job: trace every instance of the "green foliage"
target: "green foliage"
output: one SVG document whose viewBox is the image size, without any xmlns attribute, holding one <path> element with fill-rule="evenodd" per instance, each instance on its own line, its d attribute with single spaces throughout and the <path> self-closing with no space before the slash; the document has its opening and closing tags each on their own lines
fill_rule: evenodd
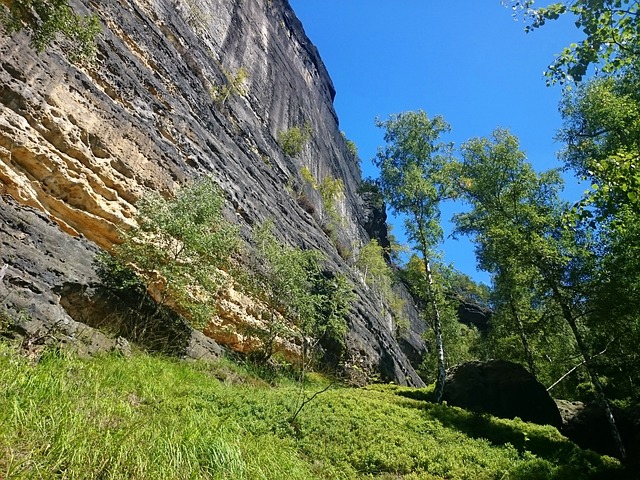
<svg viewBox="0 0 640 480">
<path fill-rule="evenodd" d="M 389 223 L 386 224 L 387 231 L 387 235 L 389 243 L 389 255 L 392 265 L 401 265 L 404 261 L 404 255 L 409 254 L 411 250 L 409 246 L 398 241 L 397 238 L 393 232 L 393 225 Z"/>
<path fill-rule="evenodd" d="M 637 398 L 638 380 L 632 372 L 637 371 L 637 359 L 631 346 L 640 339 L 637 322 L 640 314 L 636 311 L 639 267 L 632 253 L 638 244 L 636 220 L 640 207 L 640 177 L 637 166 L 640 155 L 640 75 L 638 31 L 638 2 L 601 0 L 573 2 L 569 5 L 557 4 L 541 11 L 532 28 L 542 25 L 551 15 L 574 14 L 577 19 L 576 25 L 587 35 L 582 42 L 572 45 L 559 56 L 549 72 L 552 81 L 570 79 L 581 82 L 590 64 L 600 68 L 599 75 L 573 89 L 565 89 L 560 109 L 565 122 L 557 137 L 565 143 L 562 159 L 593 187 L 576 208 L 581 221 L 567 222 L 568 229 L 581 231 L 575 240 L 592 252 L 589 262 L 571 260 L 567 283 L 583 296 L 570 303 L 580 305 L 582 348 L 596 354 L 590 363 L 604 381 L 603 389 L 610 395 L 620 398 Z M 574 385 L 582 379 L 573 378 Z"/>
<path fill-rule="evenodd" d="M 319 280 L 315 287 L 319 296 L 318 309 L 318 319 L 315 323 L 311 325 L 310 332 L 312 336 L 321 340 L 325 339 L 329 340 L 331 344 L 336 345 L 341 348 L 345 347 L 346 336 L 348 329 L 346 321 L 350 312 L 350 308 L 356 297 L 353 291 L 353 285 L 344 274 L 325 274 Z"/>
<path fill-rule="evenodd" d="M 278 337 L 292 340 L 301 335 L 303 341 L 310 337 L 312 343 L 308 347 L 312 350 L 320 341 L 327 340 L 343 347 L 346 330 L 346 319 L 353 297 L 350 284 L 343 275 L 328 276 L 322 273 L 323 255 L 315 250 L 304 250 L 286 245 L 278 241 L 272 233 L 272 223 L 265 223 L 255 233 L 255 252 L 253 263 L 250 267 L 249 286 L 253 294 L 265 302 L 269 310 L 262 316 L 267 326 L 266 332 L 253 332 L 262 337 L 263 345 L 260 361 L 266 361 L 274 354 L 275 342 Z"/>
<path fill-rule="evenodd" d="M 549 261 L 564 261 L 557 252 L 538 252 L 537 249 L 543 249 L 550 243 L 545 241 L 545 236 L 549 229 L 559 227 L 561 219 L 560 211 L 567 206 L 558 202 L 558 193 L 563 185 L 558 172 L 554 170 L 538 175 L 526 160 L 525 154 L 519 150 L 518 139 L 505 129 L 496 129 L 490 139 L 484 138 L 473 139 L 463 145 L 461 149 L 463 160 L 462 169 L 458 174 L 462 195 L 473 206 L 471 211 L 456 216 L 457 232 L 478 236 L 476 251 L 480 266 L 491 273 L 497 270 L 500 263 L 516 255 L 520 260 L 533 262 L 538 259 L 532 255 L 550 255 Z"/>
<path fill-rule="evenodd" d="M 449 126 L 440 115 L 430 119 L 424 111 L 396 114 L 386 121 L 376 120 L 376 125 L 385 129 L 385 148 L 380 148 L 374 162 L 380 170 L 379 184 L 385 199 L 395 212 L 405 215 L 405 227 L 409 240 L 414 242 L 422 258 L 425 278 L 423 296 L 428 302 L 436 343 L 438 372 L 437 377 L 436 398 L 439 402 L 443 395 L 445 371 L 444 345 L 443 341 L 439 299 L 434 287 L 430 264 L 436 247 L 442 240 L 443 232 L 439 222 L 440 218 L 440 203 L 454 194 L 450 171 L 451 152 L 452 146 L 440 141 L 440 136 L 449 131 Z"/>
<path fill-rule="evenodd" d="M 0 4 L 0 23 L 6 30 L 9 35 L 25 30 L 31 38 L 31 45 L 41 53 L 57 36 L 61 36 L 71 44 L 72 48 L 66 50 L 73 60 L 92 59 L 95 53 L 97 36 L 101 29 L 97 15 L 83 16 L 74 13 L 67 0 L 3 0 Z"/>
<path fill-rule="evenodd" d="M 548 21 L 572 14 L 576 25 L 585 35 L 583 40 L 564 49 L 547 71 L 548 83 L 581 82 L 588 76 L 590 67 L 596 67 L 598 75 L 575 88 L 566 88 L 560 108 L 565 123 L 557 138 L 566 143 L 562 155 L 568 167 L 575 169 L 582 178 L 591 182 L 591 189 L 571 214 L 564 214 L 564 227 L 547 230 L 547 236 L 565 245 L 555 250 L 562 255 L 543 267 L 546 279 L 555 277 L 554 283 L 560 286 L 553 293 L 564 318 L 569 320 L 577 345 L 583 356 L 595 355 L 584 366 L 599 373 L 591 378 L 601 402 L 604 389 L 611 395 L 629 398 L 637 395 L 637 379 L 629 377 L 637 363 L 631 344 L 640 339 L 637 323 L 639 315 L 636 311 L 639 265 L 624 251 L 633 252 L 638 242 L 635 219 L 640 211 L 640 177 L 637 166 L 640 155 L 640 98 L 638 94 L 640 84 L 638 2 L 627 0 L 583 0 L 555 3 L 543 8 L 532 8 L 533 0 L 503 2 L 513 6 L 516 16 L 523 13 L 528 22 L 527 31 L 539 28 Z M 525 295 L 526 302 L 520 301 L 518 308 L 527 310 L 526 303 L 535 304 L 537 310 L 548 298 L 537 287 Z M 547 311 L 537 317 L 547 320 L 554 314 Z M 579 326 L 571 318 L 580 318 Z M 625 248 L 618 241 L 625 239 Z M 574 385 L 581 379 L 573 378 Z"/>
<path fill-rule="evenodd" d="M 640 341 L 640 219 L 634 208 L 623 207 L 616 213 L 615 218 L 602 226 L 602 238 L 598 269 L 597 285 L 590 299 L 590 306 L 592 313 L 587 320 L 592 351 L 601 352 L 605 346 L 606 352 L 596 358 L 598 370 L 607 379 L 606 390 L 612 397 L 620 399 L 638 399 L 640 392 L 640 357 L 637 346 Z"/>
<path fill-rule="evenodd" d="M 280 131 L 278 135 L 278 142 L 284 153 L 291 157 L 298 157 L 302 152 L 304 148 L 311 138 L 312 132 L 311 126 L 306 122 L 303 127 L 295 126 L 287 130 Z"/>
<path fill-rule="evenodd" d="M 173 199 L 167 200 L 154 192 L 138 202 L 137 227 L 123 233 L 123 243 L 113 248 L 113 261 L 103 256 L 103 270 L 109 272 L 113 283 L 124 281 L 124 285 L 135 285 L 135 280 L 127 268 L 133 269 L 149 289 L 152 285 L 162 293 L 162 303 L 175 304 L 181 312 L 186 314 L 195 328 L 202 328 L 215 313 L 216 298 L 219 289 L 226 280 L 219 270 L 227 266 L 229 258 L 239 246 L 239 236 L 236 228 L 227 222 L 222 215 L 223 198 L 221 192 L 211 179 L 204 178 L 180 189 Z"/>
<path fill-rule="evenodd" d="M 537 174 L 518 149 L 517 139 L 505 131 L 498 130 L 492 140 L 474 139 L 463 146 L 462 185 L 465 197 L 472 207 L 469 213 L 458 215 L 456 221 L 460 231 L 474 235 L 480 265 L 494 275 L 494 304 L 498 312 L 496 318 L 498 328 L 509 330 L 521 339 L 522 351 L 531 370 L 540 369 L 541 380 L 549 383 L 576 364 L 575 357 L 582 357 L 589 375 L 604 404 L 603 390 L 596 372 L 598 367 L 591 356 L 606 349 L 609 341 L 613 341 L 615 321 L 608 315 L 597 315 L 594 301 L 603 285 L 599 263 L 605 257 L 596 240 L 596 232 L 580 223 L 574 210 L 559 198 L 560 181 L 556 172 Z M 595 342 L 594 331 L 586 328 L 593 321 L 607 332 Z M 580 380 L 574 376 L 573 386 Z M 610 307 L 600 304 L 606 311 Z"/>
<path fill-rule="evenodd" d="M 113 255 L 106 251 L 100 251 L 96 257 L 96 263 L 99 275 L 103 284 L 111 291 L 122 292 L 134 291 L 135 292 L 145 292 L 147 287 L 142 278 L 132 269 L 132 265 L 128 265 L 124 263 L 123 259 Z M 124 249 L 126 247 L 116 247 Z"/>
<path fill-rule="evenodd" d="M 312 188 L 319 191 L 322 201 L 324 213 L 326 217 L 323 227 L 328 234 L 336 243 L 336 247 L 340 248 L 337 238 L 336 232 L 343 224 L 343 219 L 338 210 L 338 203 L 344 199 L 344 184 L 342 180 L 327 176 L 318 184 L 313 174 L 307 166 L 303 166 L 300 171 L 303 180 Z M 346 255 L 343 258 L 350 256 Z"/>
<path fill-rule="evenodd" d="M 518 140 L 506 130 L 497 129 L 491 139 L 473 139 L 462 146 L 463 163 L 460 172 L 460 186 L 463 196 L 472 207 L 470 211 L 455 217 L 457 231 L 474 237 L 479 266 L 492 273 L 494 286 L 492 302 L 495 312 L 491 337 L 496 343 L 488 342 L 496 348 L 493 353 L 526 363 L 533 374 L 542 374 L 541 380 L 549 383 L 562 374 L 562 369 L 569 369 L 575 353 L 575 343 L 566 340 L 567 329 L 563 327 L 563 314 L 553 293 L 558 285 L 567 285 L 572 281 L 578 282 L 572 291 L 578 299 L 578 291 L 584 291 L 584 278 L 571 279 L 571 268 L 584 268 L 591 262 L 589 251 L 580 248 L 574 229 L 565 228 L 569 213 L 569 206 L 560 201 L 558 196 L 562 183 L 556 170 L 537 175 L 519 148 Z M 503 339 L 507 336 L 518 339 L 517 349 Z M 544 372 L 538 372 L 537 366 L 545 366 Z M 576 309 L 580 302 L 570 301 Z"/>
<path fill-rule="evenodd" d="M 321 183 L 318 188 L 325 205 L 328 209 L 335 208 L 335 204 L 344 194 L 344 184 L 341 179 L 337 179 L 330 176 L 326 176 Z"/>
<path fill-rule="evenodd" d="M 549 83 L 580 82 L 587 73 L 589 66 L 598 66 L 606 74 L 616 73 L 636 63 L 640 50 L 639 34 L 640 24 L 638 20 L 639 6 L 637 2 L 630 0 L 579 0 L 571 2 L 559 2 L 551 4 L 546 7 L 532 8 L 534 0 L 504 0 L 503 4 L 511 5 L 515 16 L 523 15 L 527 25 L 526 32 L 540 28 L 548 21 L 557 19 L 564 15 L 571 14 L 575 19 L 575 25 L 586 35 L 584 39 L 565 48 L 556 58 L 546 73 Z"/>
<path fill-rule="evenodd" d="M 335 234 L 335 231 L 343 225 L 343 219 L 338 210 L 338 203 L 344 199 L 344 184 L 342 180 L 328 176 L 323 179 L 323 180 L 318 187 L 323 203 L 323 208 L 326 215 L 328 216 L 327 227 L 330 231 Z"/>
<path fill-rule="evenodd" d="M 444 352 L 446 364 L 453 365 L 478 359 L 476 352 L 482 341 L 476 328 L 460 323 L 457 313 L 458 300 L 449 294 L 447 278 L 453 276 L 452 269 L 435 262 L 433 270 L 433 285 L 431 291 L 439 310 L 441 321 L 442 341 L 447 347 Z M 437 339 L 435 337 L 433 303 L 428 296 L 428 288 L 424 262 L 414 254 L 404 266 L 401 271 L 402 280 L 418 303 L 419 310 L 426 323 L 430 327 L 424 336 L 428 352 L 425 356 L 420 367 L 420 375 L 427 382 L 436 381 L 436 375 L 438 364 Z"/>
<path fill-rule="evenodd" d="M 188 363 L 147 356 L 135 356 L 127 360 L 115 355 L 84 360 L 49 354 L 35 365 L 0 343 L 0 458 L 0 470 L 6 478 L 80 479 L 105 477 L 116 479 L 145 478 L 161 479 L 308 480 L 332 478 L 355 480 L 370 478 L 447 479 L 532 478 L 559 479 L 617 478 L 622 473 L 618 461 L 579 449 L 551 428 L 471 414 L 459 409 L 400 396 L 411 389 L 387 386 L 364 389 L 335 388 L 314 399 L 314 403 L 300 412 L 292 426 L 286 420 L 296 407 L 297 387 L 281 378 L 271 387 L 242 368 L 225 361 L 213 363 Z M 307 378 L 318 389 L 327 384 L 327 380 Z"/>
<path fill-rule="evenodd" d="M 300 171 L 303 180 L 312 188 L 319 191 L 322 200 L 323 210 L 325 216 L 324 221 L 323 228 L 325 232 L 334 242 L 342 258 L 347 259 L 351 256 L 350 248 L 341 243 L 337 236 L 338 229 L 343 226 L 344 221 L 338 210 L 338 203 L 344 199 L 344 184 L 342 180 L 334 178 L 330 175 L 324 178 L 320 184 L 316 181 L 315 177 L 307 166 L 303 166 Z M 308 198 L 304 195 L 300 195 L 297 200 L 299 204 L 309 212 L 314 214 L 315 210 Z"/>
<path fill-rule="evenodd" d="M 362 245 L 356 265 L 363 274 L 365 282 L 370 286 L 381 290 L 391 289 L 393 273 L 385 258 L 384 248 L 380 245 L 376 239 L 371 239 L 368 244 Z"/>
<path fill-rule="evenodd" d="M 451 129 L 440 115 L 430 119 L 424 111 L 395 114 L 387 121 L 376 120 L 376 125 L 386 130 L 384 138 L 387 145 L 379 150 L 374 162 L 381 171 L 379 185 L 385 199 L 395 212 L 407 215 L 405 226 L 410 240 L 416 243 L 421 251 L 426 253 L 442 240 L 442 230 L 439 224 L 440 214 L 440 202 L 451 197 L 453 192 L 448 171 L 448 165 L 451 158 L 451 145 L 440 142 L 439 137 Z"/>
<path fill-rule="evenodd" d="M 491 293 L 491 289 L 485 284 L 476 282 L 469 276 L 457 270 L 452 266 L 440 265 L 439 272 L 443 289 L 446 295 L 452 297 L 459 298 L 466 301 L 475 303 L 480 306 L 485 307 L 489 307 Z"/>
<path fill-rule="evenodd" d="M 361 195 L 368 195 L 372 207 L 380 211 L 384 210 L 385 207 L 384 202 L 384 198 L 379 184 L 377 180 L 371 178 L 367 178 L 362 180 L 362 181 L 358 188 L 358 193 Z"/>
<path fill-rule="evenodd" d="M 434 266 L 434 281 L 437 286 L 436 290 L 441 297 L 440 303 L 444 304 L 443 338 L 448 347 L 446 353 L 447 365 L 453 365 L 479 359 L 478 353 L 485 341 L 475 326 L 461 323 L 458 313 L 459 301 L 471 302 L 483 307 L 488 307 L 490 300 L 490 290 L 486 285 L 478 284 L 466 275 L 461 273 L 451 265 L 447 265 L 438 261 Z"/>
<path fill-rule="evenodd" d="M 419 302 L 419 306 L 421 310 L 427 308 L 428 299 L 425 293 L 428 291 L 427 280 L 424 263 L 417 255 L 413 254 L 402 268 L 400 272 L 403 281 L 414 298 Z"/>
<path fill-rule="evenodd" d="M 504 276 L 495 281 L 493 298 L 494 312 L 491 318 L 490 329 L 477 350 L 483 359 L 499 358 L 523 364 L 544 386 L 550 386 L 570 369 L 578 363 L 579 352 L 573 335 L 568 325 L 563 321 L 559 312 L 554 309 L 554 305 L 547 302 L 540 302 L 534 288 L 523 285 L 517 277 L 512 284 L 507 283 Z M 579 370 L 556 386 L 550 393 L 556 398 L 577 400 L 575 388 L 582 378 L 583 370 Z"/>
<path fill-rule="evenodd" d="M 315 307 L 317 300 L 312 291 L 313 280 L 320 274 L 321 253 L 313 250 L 303 250 L 280 243 L 272 233 L 272 224 L 268 222 L 257 229 L 254 235 L 255 245 L 255 252 L 250 270 L 250 289 L 254 295 L 264 301 L 269 309 L 261 317 L 268 329 L 264 332 L 256 331 L 263 343 L 260 361 L 267 361 L 273 355 L 276 341 L 278 337 L 292 340 L 302 332 L 302 319 L 307 321 L 315 316 Z"/>
<path fill-rule="evenodd" d="M 457 365 L 461 363 L 478 360 L 477 350 L 479 345 L 483 342 L 478 330 L 474 327 L 463 324 L 457 319 L 455 306 L 449 303 L 441 309 L 442 321 L 442 330 L 443 342 L 447 347 L 445 350 L 445 359 L 446 365 L 451 366 Z M 421 377 L 425 382 L 437 382 L 438 361 L 436 350 L 436 340 L 434 330 L 430 329 L 424 335 L 424 339 L 427 346 L 428 352 L 423 358 L 418 370 Z"/>
<path fill-rule="evenodd" d="M 383 301 L 389 308 L 399 330 L 407 330 L 409 321 L 405 318 L 404 311 L 405 302 L 393 289 L 395 274 L 385 258 L 385 252 L 376 239 L 371 239 L 370 242 L 362 246 L 355 266 L 362 272 L 366 284 L 377 292 Z"/>
<path fill-rule="evenodd" d="M 640 213 L 640 171 L 637 164 L 640 153 L 640 71 L 636 68 L 621 76 L 594 79 L 574 90 L 565 91 L 560 110 L 565 124 L 557 136 L 566 144 L 562 156 L 563 160 L 583 177 L 591 181 L 594 190 L 587 199 L 589 204 L 595 204 L 604 214 L 610 214 L 623 205 L 630 205 Z"/>
<path fill-rule="evenodd" d="M 300 171 L 302 177 L 304 181 L 308 184 L 315 190 L 319 187 L 318 186 L 315 178 L 310 170 L 307 166 L 303 166 Z"/>
<path fill-rule="evenodd" d="M 594 360 L 597 352 L 607 352 L 607 338 L 613 343 L 613 331 L 606 327 L 607 333 L 596 342 L 591 343 L 591 333 L 585 326 L 596 318 L 610 327 L 615 323 L 608 318 L 597 316 L 591 303 L 602 284 L 599 265 L 602 254 L 597 241 L 598 231 L 594 231 L 594 226 L 584 224 L 579 214 L 559 198 L 560 180 L 556 171 L 536 174 L 519 149 L 517 139 L 504 130 L 494 132 L 494 140 L 474 139 L 463 146 L 462 185 L 466 199 L 473 208 L 469 213 L 458 215 L 456 221 L 460 231 L 474 235 L 480 264 L 494 275 L 495 281 L 503 293 L 503 304 L 510 306 L 531 370 L 535 368 L 522 314 L 541 320 L 536 323 L 540 327 L 565 322 L 571 333 L 579 354 L 598 395 L 598 400 L 607 410 L 610 428 L 621 456 L 625 456 L 624 448 Z"/>
<path fill-rule="evenodd" d="M 221 107 L 222 107 L 230 96 L 246 96 L 248 92 L 247 85 L 248 72 L 244 67 L 240 67 L 235 74 L 224 69 L 223 72 L 227 83 L 223 85 L 212 85 L 209 90 L 212 99 Z"/>
<path fill-rule="evenodd" d="M 351 140 L 349 140 L 346 136 L 345 132 L 341 132 L 341 134 L 346 143 L 347 149 L 352 158 L 358 162 L 359 164 L 360 160 L 357 144 Z"/>
</svg>

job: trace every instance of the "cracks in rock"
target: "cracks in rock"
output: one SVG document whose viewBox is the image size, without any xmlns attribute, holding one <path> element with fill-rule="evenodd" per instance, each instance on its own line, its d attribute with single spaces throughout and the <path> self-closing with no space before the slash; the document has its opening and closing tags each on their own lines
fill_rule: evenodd
<svg viewBox="0 0 640 480">
<path fill-rule="evenodd" d="M 98 66 L 77 70 L 46 54 L 27 71 L 18 60 L 0 55 L 1 77 L 13 76 L 0 89 L 0 103 L 6 102 L 17 115 L 8 112 L 0 118 L 0 144 L 11 142 L 6 154 L 0 147 L 0 168 L 8 155 L 22 155 L 19 165 L 32 160 L 38 169 L 24 174 L 24 191 L 80 231 L 93 238 L 115 237 L 114 222 L 130 221 L 134 203 L 146 190 L 167 191 L 185 180 L 206 172 L 215 175 L 233 199 L 230 203 L 240 222 L 252 223 L 269 216 L 278 216 L 283 235 L 291 242 L 327 251 L 332 268 L 346 268 L 315 220 L 298 205 L 285 187 L 298 174 L 299 162 L 283 157 L 274 136 L 292 117 L 311 117 L 318 137 L 307 153 L 325 169 L 353 177 L 353 169 L 340 167 L 339 134 L 331 106 L 332 86 L 310 43 L 291 15 L 287 2 L 274 2 L 264 14 L 260 4 L 236 0 L 216 3 L 219 11 L 208 37 L 197 39 L 173 10 L 172 1 L 130 0 L 107 2 L 88 0 L 107 26 L 99 41 Z M 365 292 L 360 292 L 361 313 L 353 313 L 352 328 L 360 332 L 360 341 L 379 351 L 371 353 L 364 363 L 373 369 L 382 350 L 389 350 L 398 378 L 415 376 L 408 365 Z M 251 90 L 246 97 L 230 99 L 225 110 L 215 109 L 202 79 L 222 79 L 222 65 L 210 59 L 223 58 L 226 68 L 246 67 L 250 72 Z M 22 121 L 26 111 L 34 122 L 45 116 L 46 133 L 58 147 L 41 142 L 41 149 L 36 149 L 37 138 Z M 86 194 L 103 204 L 80 205 L 81 201 L 63 197 L 83 194 L 72 190 L 83 176 L 87 177 Z M 62 115 L 30 96 L 32 92 L 45 98 L 50 105 L 58 104 Z M 38 81 L 27 88 L 19 79 L 21 70 Z M 18 178 L 22 167 L 10 165 L 7 169 Z M 66 184 L 56 178 L 56 173 L 73 177 Z M 353 195 L 351 179 L 345 182 L 350 202 Z M 43 183 L 42 191 L 32 190 L 36 183 Z M 14 57 L 25 63 L 24 54 L 18 53 Z M 75 102 L 80 113 L 69 113 Z M 78 206 L 63 204 L 56 195 Z M 42 104 L 41 111 L 28 102 Z M 66 149 L 71 155 L 65 156 L 58 148 Z M 17 152 L 12 142 L 21 143 Z M 225 15 L 235 16 L 232 24 Z M 9 127 L 8 122 L 21 123 Z"/>
</svg>

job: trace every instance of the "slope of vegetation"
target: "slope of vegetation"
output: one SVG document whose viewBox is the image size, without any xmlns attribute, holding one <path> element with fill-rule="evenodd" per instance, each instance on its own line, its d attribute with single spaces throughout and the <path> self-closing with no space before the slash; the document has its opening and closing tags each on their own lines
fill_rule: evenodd
<svg viewBox="0 0 640 480">
<path fill-rule="evenodd" d="M 273 374 L 257 376 L 255 369 L 226 361 L 210 364 L 184 362 L 140 354 L 128 359 L 115 355 L 83 360 L 49 348 L 36 361 L 23 356 L 13 347 L 0 342 L 0 477 L 16 479 L 26 478 L 219 479 L 304 479 L 325 478 L 486 479 L 615 478 L 620 472 L 618 461 L 579 449 L 551 428 L 475 415 L 456 408 L 424 401 L 433 392 L 386 385 L 359 389 L 335 386 L 314 398 L 291 420 L 302 399 L 300 385 L 286 376 Z M 329 384 L 327 380 L 315 375 L 305 382 L 306 399 Z"/>
</svg>

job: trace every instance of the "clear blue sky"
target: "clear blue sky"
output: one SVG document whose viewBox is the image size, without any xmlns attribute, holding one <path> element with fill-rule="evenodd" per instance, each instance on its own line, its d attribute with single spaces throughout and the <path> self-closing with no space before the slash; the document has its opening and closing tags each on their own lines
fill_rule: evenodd
<svg viewBox="0 0 640 480">
<path fill-rule="evenodd" d="M 558 111 L 561 87 L 546 87 L 543 72 L 554 56 L 570 43 L 580 39 L 580 32 L 570 21 L 552 22 L 539 31 L 525 35 L 523 23 L 513 20 L 510 10 L 502 6 L 499 0 L 461 0 L 454 2 L 443 0 L 289 0 L 308 35 L 318 49 L 336 87 L 335 105 L 340 121 L 340 127 L 358 146 L 365 176 L 377 177 L 378 173 L 371 163 L 378 146 L 383 145 L 383 131 L 374 126 L 376 115 L 384 120 L 394 113 L 422 109 L 432 116 L 440 114 L 452 125 L 452 132 L 448 139 L 458 145 L 473 137 L 488 136 L 497 126 L 509 128 L 520 140 L 529 160 L 539 171 L 561 166 L 555 155 L 562 146 L 552 140 L 561 123 Z M 480 281 L 490 282 L 486 273 L 476 271 L 473 247 L 468 241 L 447 239 L 442 248 L 447 262 L 453 262 L 458 269 Z M 568 175 L 567 200 L 578 200 L 583 189 Z M 443 210 L 444 228 L 449 231 L 448 220 L 456 207 L 446 206 Z M 402 225 L 394 225 L 394 233 L 401 239 Z"/>
</svg>

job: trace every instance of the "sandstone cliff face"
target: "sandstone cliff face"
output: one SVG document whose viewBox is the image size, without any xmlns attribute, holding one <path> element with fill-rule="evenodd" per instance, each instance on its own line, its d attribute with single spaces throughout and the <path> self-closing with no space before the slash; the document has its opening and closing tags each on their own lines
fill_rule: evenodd
<svg viewBox="0 0 640 480">
<path fill-rule="evenodd" d="M 348 264 L 368 237 L 367 226 L 372 220 L 356 191 L 360 180 L 359 164 L 348 153 L 333 106 L 334 87 L 321 60 L 286 0 L 84 0 L 71 3 L 80 13 L 97 12 L 103 26 L 96 64 L 75 67 L 67 61 L 61 44 L 38 56 L 28 45 L 27 37 L 0 35 L 0 193 L 47 214 L 67 235 L 82 236 L 106 250 L 118 241 L 117 227 L 133 224 L 136 201 L 149 190 L 169 193 L 186 181 L 204 174 L 212 175 L 227 193 L 228 216 L 245 230 L 271 217 L 283 241 L 325 252 L 334 270 L 350 271 Z M 393 327 L 370 292 L 353 276 L 359 295 L 350 320 L 349 349 L 351 363 L 403 384 L 423 384 L 393 335 Z M 344 221 L 335 240 L 330 239 L 322 228 L 327 217 L 319 194 L 300 177 L 303 166 L 319 181 L 330 176 L 344 181 L 345 195 L 336 207 Z M 312 138 L 297 159 L 284 155 L 277 141 L 279 132 L 307 124 L 311 127 Z M 226 84 L 228 77 L 243 68 L 248 72 L 245 95 L 231 95 L 223 102 L 213 100 L 211 90 Z M 0 259 L 16 275 L 20 267 L 3 246 Z M 46 302 L 60 302 L 59 294 Z M 94 254 L 89 248 L 83 255 L 87 258 Z M 414 339 L 414 349 L 422 346 Z"/>
</svg>

